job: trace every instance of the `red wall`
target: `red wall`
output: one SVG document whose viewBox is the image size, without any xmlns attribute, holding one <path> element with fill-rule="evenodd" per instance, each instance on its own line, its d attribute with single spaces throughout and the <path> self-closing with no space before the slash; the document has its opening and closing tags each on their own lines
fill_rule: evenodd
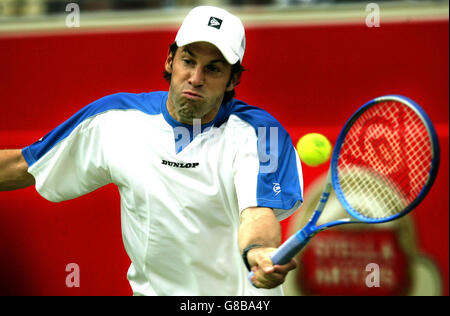
<svg viewBox="0 0 450 316">
<path fill-rule="evenodd" d="M 449 65 L 448 21 L 386 23 L 377 29 L 354 24 L 328 26 L 252 27 L 247 29 L 247 49 L 243 65 L 248 69 L 237 89 L 237 97 L 269 110 L 290 132 L 294 142 L 304 133 L 315 131 L 323 132 L 334 141 L 339 129 L 354 110 L 367 101 L 377 96 L 393 93 L 406 95 L 423 106 L 437 127 L 442 148 L 441 167 L 435 186 L 423 203 L 413 214 L 417 228 L 419 247 L 433 259 L 442 273 L 444 293 L 448 295 L 448 248 L 449 230 L 448 169 Z M 168 46 L 174 38 L 175 29 L 160 30 L 82 33 L 75 30 L 65 33 L 45 35 L 0 36 L 0 148 L 20 148 L 38 139 L 83 106 L 105 95 L 122 91 L 137 92 L 168 89 L 161 75 Z M 125 276 L 129 263 L 121 241 L 119 199 L 117 191 L 112 185 L 75 200 L 55 204 L 42 199 L 32 187 L 17 192 L 0 192 L 0 294 L 51 295 L 126 295 L 131 293 Z M 67 288 L 65 266 L 73 261 L 80 266 L 80 288 Z M 304 169 L 306 188 L 327 166 Z M 284 237 L 290 221 L 283 221 Z"/>
</svg>

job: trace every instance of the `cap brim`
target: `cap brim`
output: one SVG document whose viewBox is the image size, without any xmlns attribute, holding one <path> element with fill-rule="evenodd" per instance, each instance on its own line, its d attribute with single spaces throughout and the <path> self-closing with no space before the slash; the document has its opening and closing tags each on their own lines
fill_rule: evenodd
<svg viewBox="0 0 450 316">
<path fill-rule="evenodd" d="M 239 61 L 239 56 L 233 52 L 233 51 L 229 46 L 222 42 L 220 40 L 217 36 L 203 34 L 202 33 L 200 37 L 198 34 L 191 34 L 187 36 L 184 34 L 183 39 L 176 38 L 176 44 L 180 47 L 193 43 L 198 42 L 207 42 L 217 47 L 224 57 L 229 64 L 233 65 Z"/>
</svg>

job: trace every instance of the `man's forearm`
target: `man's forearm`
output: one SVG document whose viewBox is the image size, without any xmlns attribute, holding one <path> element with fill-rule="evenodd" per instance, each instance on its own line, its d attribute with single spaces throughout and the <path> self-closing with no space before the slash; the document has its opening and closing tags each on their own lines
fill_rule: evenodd
<svg viewBox="0 0 450 316">
<path fill-rule="evenodd" d="M 26 187 L 34 184 L 35 182 L 34 177 L 28 173 L 28 165 L 25 160 L 19 148 L 14 150 L 0 150 L 0 191 L 6 191 L 18 189 Z"/>
<path fill-rule="evenodd" d="M 244 248 L 252 244 L 256 243 L 261 245 L 261 247 L 251 248 L 247 248 L 245 252 L 244 262 L 253 274 L 251 281 L 257 287 L 270 289 L 278 286 L 283 283 L 288 272 L 296 268 L 297 264 L 294 259 L 289 262 L 281 265 L 272 265 L 271 256 L 281 242 L 281 227 L 272 209 L 266 208 L 250 208 L 243 211 L 241 215 L 241 223 L 239 231 L 239 246 L 242 254 Z"/>
<path fill-rule="evenodd" d="M 260 244 L 265 247 L 277 248 L 281 242 L 281 227 L 277 219 L 274 214 L 272 209 L 268 208 L 248 208 L 242 212 L 241 219 L 241 224 L 239 230 L 239 247 L 242 253 L 244 248 L 251 244 Z"/>
</svg>

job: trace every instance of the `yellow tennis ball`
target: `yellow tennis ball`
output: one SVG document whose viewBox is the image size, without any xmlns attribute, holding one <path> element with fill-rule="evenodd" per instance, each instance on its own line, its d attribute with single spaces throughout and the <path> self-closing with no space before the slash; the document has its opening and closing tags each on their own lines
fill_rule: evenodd
<svg viewBox="0 0 450 316">
<path fill-rule="evenodd" d="M 309 133 L 300 138 L 297 144 L 296 148 L 301 160 L 308 166 L 317 166 L 321 164 L 326 162 L 330 157 L 332 150 L 332 146 L 330 142 L 324 135 L 317 133 Z"/>
</svg>

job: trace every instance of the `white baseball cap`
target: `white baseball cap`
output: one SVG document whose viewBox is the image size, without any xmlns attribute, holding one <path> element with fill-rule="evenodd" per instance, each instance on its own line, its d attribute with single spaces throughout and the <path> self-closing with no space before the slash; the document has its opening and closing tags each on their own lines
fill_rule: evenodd
<svg viewBox="0 0 450 316">
<path fill-rule="evenodd" d="M 180 47 L 196 42 L 209 42 L 217 47 L 225 58 L 230 64 L 234 64 L 238 61 L 242 62 L 245 50 L 245 32 L 244 27 L 240 19 L 223 9 L 211 6 L 200 6 L 191 10 L 185 18 L 176 36 L 175 42 Z"/>
</svg>

